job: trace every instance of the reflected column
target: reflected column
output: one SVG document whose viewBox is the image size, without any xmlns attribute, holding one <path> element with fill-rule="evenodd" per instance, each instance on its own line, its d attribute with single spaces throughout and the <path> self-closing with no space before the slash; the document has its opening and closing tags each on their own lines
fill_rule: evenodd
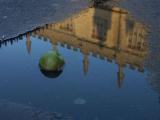
<svg viewBox="0 0 160 120">
<path fill-rule="evenodd" d="M 31 46 L 30 33 L 27 33 L 26 36 L 26 46 L 28 54 L 32 53 L 31 52 Z"/>
<path fill-rule="evenodd" d="M 89 54 L 84 54 L 83 61 L 83 70 L 85 75 L 87 75 L 88 71 L 89 64 L 88 55 Z"/>
<path fill-rule="evenodd" d="M 124 67 L 123 65 L 119 64 L 118 67 L 117 78 L 118 76 L 117 81 L 118 87 L 121 88 L 123 84 L 124 78 L 125 76 L 123 71 Z"/>
</svg>

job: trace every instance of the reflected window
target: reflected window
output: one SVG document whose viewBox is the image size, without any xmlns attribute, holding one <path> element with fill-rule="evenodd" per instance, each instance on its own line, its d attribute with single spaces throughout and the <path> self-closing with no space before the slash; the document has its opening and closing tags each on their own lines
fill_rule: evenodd
<svg viewBox="0 0 160 120">
<path fill-rule="evenodd" d="M 92 32 L 92 38 L 95 38 L 101 40 L 105 40 L 106 38 L 107 28 L 107 24 L 108 24 L 107 20 L 99 17 L 94 17 L 94 26 Z"/>
<path fill-rule="evenodd" d="M 64 24 L 60 25 L 60 29 L 71 32 L 73 32 L 73 28 L 72 21 L 67 21 L 69 22 L 63 23 Z"/>
</svg>

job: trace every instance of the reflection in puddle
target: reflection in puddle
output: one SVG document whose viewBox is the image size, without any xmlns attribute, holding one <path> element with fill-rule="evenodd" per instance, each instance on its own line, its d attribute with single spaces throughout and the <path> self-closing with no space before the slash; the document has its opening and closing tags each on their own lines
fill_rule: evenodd
<svg viewBox="0 0 160 120">
<path fill-rule="evenodd" d="M 74 104 L 81 105 L 86 104 L 86 100 L 82 98 L 78 98 L 74 100 Z"/>
<path fill-rule="evenodd" d="M 63 71 L 64 70 L 56 71 L 47 71 L 40 69 L 41 73 L 45 76 L 49 78 L 56 78 L 61 75 L 61 74 Z"/>
<path fill-rule="evenodd" d="M 129 16 L 128 12 L 119 8 L 115 7 L 116 8 L 89 8 L 82 11 L 78 13 L 67 19 L 57 23 L 51 24 L 46 25 L 46 26 L 39 29 L 33 31 L 33 36 L 46 40 L 49 39 L 52 45 L 55 46 L 59 43 L 62 47 L 66 45 L 68 49 L 77 50 L 79 48 L 84 57 L 83 62 L 84 73 L 87 74 L 89 67 L 89 59 L 88 57 L 90 53 L 95 57 L 99 56 L 100 59 L 106 59 L 111 62 L 114 61 L 118 66 L 118 70 L 117 74 L 118 84 L 121 87 L 123 80 L 125 76 L 123 70 L 128 63 L 131 69 L 136 69 L 140 72 L 144 72 L 144 61 L 147 54 L 147 30 L 145 26 L 140 23 L 135 21 L 131 16 Z M 26 47 L 30 49 L 30 44 Z"/>
<path fill-rule="evenodd" d="M 18 80 L 17 77 L 10 78 L 6 75 L 1 78 L 8 79 L 12 83 L 16 79 L 14 84 L 6 84 L 6 85 L 1 91 L 5 91 L 8 96 L 10 95 L 14 98 L 14 94 L 19 90 L 24 91 L 15 97 L 19 100 L 23 99 L 27 96 L 22 93 L 26 93 L 30 98 L 33 104 L 52 111 L 59 111 L 62 113 L 67 111 L 75 116 L 76 120 L 91 120 L 95 119 L 106 120 L 107 117 L 112 120 L 121 119 L 125 120 L 132 119 L 142 120 L 146 118 L 151 119 L 152 117 L 159 118 L 159 114 L 157 114 L 160 110 L 158 105 L 155 101 L 157 96 L 151 91 L 145 80 L 145 70 L 144 65 L 145 59 L 148 53 L 148 42 L 147 44 L 148 35 L 147 28 L 142 23 L 138 22 L 131 17 L 127 11 L 116 7 L 97 7 L 93 8 L 88 8 L 83 10 L 69 18 L 56 23 L 48 24 L 11 40 L 1 42 L 0 47 L 6 46 L 9 41 L 12 45 L 15 41 L 26 40 L 25 42 L 26 48 L 30 58 L 26 55 L 18 67 L 23 65 L 28 60 L 28 64 L 32 67 L 25 66 L 27 70 L 25 74 L 23 73 L 23 82 L 20 81 L 21 75 Z M 37 67 L 39 56 L 44 52 L 51 48 L 55 48 L 64 56 L 66 63 L 64 70 L 54 74 L 43 71 L 39 72 Z M 114 81 L 116 78 L 118 87 L 122 89 L 116 89 Z M 12 91 L 5 88 L 9 86 L 9 87 L 17 88 Z M 53 78 L 58 80 L 48 81 L 43 79 Z M 46 43 L 50 43 L 50 47 L 42 46 Z M 7 63 L 3 58 L 2 62 Z M 23 57 L 20 53 L 19 58 Z M 35 85 L 37 90 L 35 92 Z M 151 114 L 152 110 L 155 112 Z M 21 73 L 23 72 L 17 71 Z M 29 87 L 24 89 L 25 87 Z M 29 89 L 29 91 L 25 91 Z"/>
<path fill-rule="evenodd" d="M 31 51 L 31 46 L 30 33 L 27 33 L 26 36 L 26 43 L 27 51 L 30 55 Z"/>
</svg>

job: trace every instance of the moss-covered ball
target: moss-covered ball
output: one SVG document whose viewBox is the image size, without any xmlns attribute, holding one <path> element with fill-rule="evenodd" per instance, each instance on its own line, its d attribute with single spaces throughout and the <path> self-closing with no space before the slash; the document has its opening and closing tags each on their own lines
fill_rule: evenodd
<svg viewBox="0 0 160 120">
<path fill-rule="evenodd" d="M 56 51 L 53 50 L 49 51 L 43 55 L 42 56 L 39 61 L 39 65 L 41 70 L 48 71 L 58 71 L 62 70 L 63 67 L 65 63 L 63 57 Z"/>
</svg>

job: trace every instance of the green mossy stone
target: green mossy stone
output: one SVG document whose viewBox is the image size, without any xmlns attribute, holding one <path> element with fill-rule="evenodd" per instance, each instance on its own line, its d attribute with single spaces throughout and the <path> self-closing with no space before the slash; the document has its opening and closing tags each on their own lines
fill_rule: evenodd
<svg viewBox="0 0 160 120">
<path fill-rule="evenodd" d="M 65 63 L 63 57 L 56 51 L 52 51 L 54 50 L 50 51 L 46 53 L 40 58 L 39 63 L 41 69 L 47 71 L 59 71 L 61 68 L 62 70 L 62 68 Z"/>
</svg>

